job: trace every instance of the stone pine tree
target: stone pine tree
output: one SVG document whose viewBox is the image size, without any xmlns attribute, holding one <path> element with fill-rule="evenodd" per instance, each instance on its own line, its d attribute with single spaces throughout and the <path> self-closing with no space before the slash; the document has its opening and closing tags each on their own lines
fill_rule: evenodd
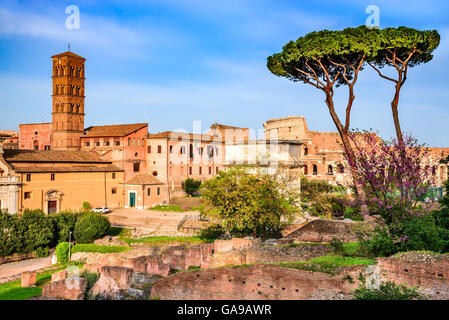
<svg viewBox="0 0 449 320">
<path fill-rule="evenodd" d="M 403 143 L 403 138 L 399 120 L 398 109 L 399 97 L 401 89 L 407 78 L 408 68 L 413 67 L 420 64 L 429 62 L 433 57 L 432 52 L 439 46 L 440 36 L 436 30 L 420 31 L 415 29 L 404 27 L 397 28 L 386 28 L 379 31 L 379 41 L 376 43 L 379 45 L 377 54 L 372 56 L 367 62 L 382 78 L 394 83 L 395 91 L 391 106 L 392 112 L 397 138 L 399 142 Z M 386 66 L 394 67 L 396 76 L 389 77 L 380 71 Z"/>
<path fill-rule="evenodd" d="M 353 164 L 354 159 L 354 153 L 348 137 L 351 111 L 355 98 L 354 87 L 358 79 L 359 73 L 362 69 L 367 59 L 372 60 L 377 52 L 379 37 L 379 30 L 362 26 L 355 28 L 349 28 L 339 31 L 330 31 L 326 30 L 310 33 L 293 41 L 288 42 L 283 48 L 282 52 L 275 54 L 267 58 L 267 67 L 274 74 L 288 79 L 295 82 L 302 82 L 310 85 L 322 91 L 325 96 L 325 101 L 332 119 L 340 135 L 344 149 L 347 154 L 351 171 L 357 170 Z M 348 98 L 343 123 L 336 112 L 333 98 L 334 94 L 334 88 L 344 84 L 348 89 Z M 359 195 L 361 191 L 356 184 L 356 189 Z"/>
</svg>

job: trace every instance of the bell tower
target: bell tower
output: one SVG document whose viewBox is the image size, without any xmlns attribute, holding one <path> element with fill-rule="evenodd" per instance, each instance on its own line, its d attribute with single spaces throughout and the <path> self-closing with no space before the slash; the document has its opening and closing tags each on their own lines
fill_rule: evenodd
<svg viewBox="0 0 449 320">
<path fill-rule="evenodd" d="M 80 139 L 83 134 L 84 126 L 85 72 L 84 64 L 86 59 L 69 51 L 52 56 L 53 66 L 53 71 L 52 120 L 51 150 L 80 150 Z"/>
</svg>

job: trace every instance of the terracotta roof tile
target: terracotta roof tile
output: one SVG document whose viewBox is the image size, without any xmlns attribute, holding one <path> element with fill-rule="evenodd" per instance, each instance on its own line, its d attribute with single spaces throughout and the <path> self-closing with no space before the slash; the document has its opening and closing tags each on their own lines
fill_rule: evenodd
<svg viewBox="0 0 449 320">
<path fill-rule="evenodd" d="M 130 124 L 116 125 L 94 126 L 84 129 L 84 137 L 121 137 L 126 136 L 149 125 L 146 123 L 139 123 L 137 124 Z"/>
<path fill-rule="evenodd" d="M 54 162 L 77 163 L 105 163 L 105 161 L 101 160 L 98 154 L 93 152 L 83 151 L 73 151 L 39 150 L 15 150 L 9 149 L 4 151 L 4 159 L 8 162 Z"/>
<path fill-rule="evenodd" d="M 40 166 L 21 164 L 14 164 L 13 168 L 16 173 L 51 173 L 74 172 L 123 172 L 124 170 L 116 166 L 107 164 L 108 165 L 104 165 L 96 164 L 98 165 L 80 166 L 55 166 L 57 167 L 50 166 Z"/>
<path fill-rule="evenodd" d="M 127 185 L 162 185 L 163 183 L 159 180 L 154 177 L 153 176 L 146 173 L 141 173 L 132 178 L 126 182 L 124 183 Z"/>
<path fill-rule="evenodd" d="M 52 56 L 51 58 L 67 56 L 69 56 L 81 59 L 86 60 L 85 58 L 70 51 L 68 51 L 58 54 Z"/>
</svg>

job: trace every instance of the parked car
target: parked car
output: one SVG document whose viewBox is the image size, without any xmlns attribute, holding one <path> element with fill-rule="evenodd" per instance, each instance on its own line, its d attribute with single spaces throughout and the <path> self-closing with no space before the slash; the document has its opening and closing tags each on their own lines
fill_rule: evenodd
<svg viewBox="0 0 449 320">
<path fill-rule="evenodd" d="M 111 212 L 111 210 L 107 207 L 97 207 L 98 208 L 94 208 L 92 211 L 94 212 L 101 213 L 105 214 Z"/>
</svg>

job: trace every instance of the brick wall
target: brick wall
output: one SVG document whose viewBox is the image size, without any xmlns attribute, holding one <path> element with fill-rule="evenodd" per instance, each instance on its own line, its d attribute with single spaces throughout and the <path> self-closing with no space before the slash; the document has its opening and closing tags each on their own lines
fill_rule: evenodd
<svg viewBox="0 0 449 320">
<path fill-rule="evenodd" d="M 353 229 L 356 222 L 347 221 L 329 220 L 324 220 L 318 219 L 312 221 L 295 231 L 285 236 L 290 239 L 294 239 L 299 241 L 316 242 L 329 242 L 335 237 L 339 239 L 344 242 L 353 242 L 358 240 Z"/>
<path fill-rule="evenodd" d="M 323 300 L 335 299 L 339 300 L 351 298 L 350 292 L 358 286 L 357 281 L 351 282 L 343 279 L 349 273 L 353 275 L 360 271 L 355 269 L 345 272 L 341 272 L 337 277 L 324 273 L 315 272 L 263 265 L 255 265 L 250 267 L 209 269 L 196 272 L 181 273 L 170 276 L 155 283 L 152 289 L 151 297 L 155 298 L 175 300 L 185 299 L 198 300 L 213 300 L 217 299 L 224 300 L 266 300 L 281 299 L 285 300 L 300 299 L 312 299 Z"/>
</svg>

